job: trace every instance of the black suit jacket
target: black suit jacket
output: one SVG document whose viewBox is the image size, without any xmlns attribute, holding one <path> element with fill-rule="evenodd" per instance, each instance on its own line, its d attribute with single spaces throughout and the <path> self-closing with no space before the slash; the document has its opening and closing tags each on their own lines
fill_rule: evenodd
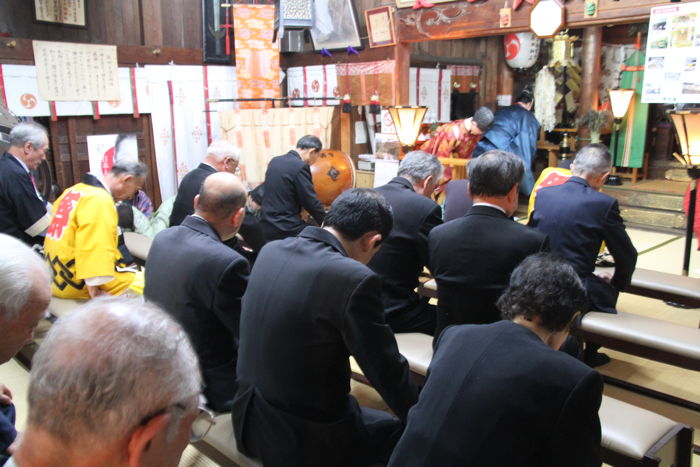
<svg viewBox="0 0 700 467">
<path fill-rule="evenodd" d="M 472 207 L 464 217 L 450 221 L 434 229 L 429 236 L 430 268 L 438 286 L 438 327 L 435 334 L 437 338 L 441 329 L 450 324 L 471 324 L 490 323 L 500 319 L 500 313 L 494 304 L 509 282 L 510 274 L 527 256 L 548 249 L 547 237 L 543 234 L 511 220 L 501 211 L 490 206 L 478 205 Z"/>
<path fill-rule="evenodd" d="M 154 240 L 147 259 L 144 297 L 162 307 L 182 324 L 189 336 L 199 358 L 205 384 L 204 393 L 213 409 L 219 411 L 230 411 L 230 402 L 236 391 L 235 376 L 241 300 L 247 284 L 249 269 L 248 263 L 240 254 L 223 244 L 215 231 L 207 221 L 197 216 L 187 216 L 180 226 L 172 227 L 160 232 Z"/>
<path fill-rule="evenodd" d="M 399 353 L 392 331 L 384 321 L 380 278 L 364 265 L 348 257 L 340 242 L 330 232 L 318 227 L 307 227 L 299 236 L 269 243 L 262 249 L 254 267 L 243 302 L 237 374 L 239 387 L 233 406 L 233 422 L 239 449 L 252 456 L 261 457 L 265 465 L 344 465 L 353 463 L 367 435 L 357 403 L 349 393 L 350 370 L 348 358 L 353 355 L 366 376 L 396 414 L 403 419 L 418 397 L 405 360 Z"/>
<path fill-rule="evenodd" d="M 535 333 L 520 325 L 507 320 L 487 325 L 466 325 L 447 328 L 438 339 L 436 351 L 429 368 L 427 380 L 417 404 L 410 411 L 406 429 L 391 458 L 390 466 L 421 466 L 568 467 L 599 466 L 601 433 L 598 411 L 601 402 L 603 383 L 599 374 L 571 356 L 547 347 Z"/>
<path fill-rule="evenodd" d="M 582 177 L 572 176 L 563 184 L 543 189 L 538 192 L 533 213 L 529 224 L 549 236 L 553 252 L 568 260 L 586 284 L 592 307 L 601 311 L 614 312 L 618 292 L 626 289 L 630 284 L 637 260 L 637 253 L 626 231 L 620 212 L 617 200 L 592 188 Z M 609 285 L 593 275 L 596 259 L 603 240 L 615 261 L 615 273 Z"/>
<path fill-rule="evenodd" d="M 261 225 L 268 241 L 297 235 L 306 225 L 299 216 L 303 207 L 314 219 L 319 225 L 323 222 L 325 215 L 323 208 L 318 200 L 314 189 L 309 165 L 303 161 L 296 151 L 292 150 L 285 155 L 274 157 L 269 163 L 265 177 L 265 191 L 263 196 Z"/>
<path fill-rule="evenodd" d="M 415 291 L 419 275 L 428 262 L 428 233 L 437 225 L 442 223 L 440 206 L 430 199 L 416 193 L 408 179 L 397 177 L 375 190 L 384 196 L 392 208 L 394 224 L 392 230 L 368 265 L 374 271 L 382 278 L 383 298 L 387 321 L 396 331 L 403 330 L 400 323 L 411 320 L 412 315 L 424 312 L 424 305 Z"/>
<path fill-rule="evenodd" d="M 207 177 L 212 174 L 217 172 L 215 168 L 205 163 L 200 163 L 198 167 L 187 173 L 181 182 L 174 202 L 169 225 L 174 226 L 180 225 L 186 216 L 190 215 L 194 212 L 194 208 L 193 204 L 195 196 L 199 193 L 202 184 Z"/>
</svg>

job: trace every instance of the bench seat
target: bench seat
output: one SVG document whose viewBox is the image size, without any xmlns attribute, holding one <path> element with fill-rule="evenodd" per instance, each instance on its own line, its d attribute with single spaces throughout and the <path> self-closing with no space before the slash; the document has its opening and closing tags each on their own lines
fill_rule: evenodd
<svg viewBox="0 0 700 467">
<path fill-rule="evenodd" d="M 247 457 L 238 450 L 233 430 L 231 413 L 224 413 L 216 416 L 214 420 L 215 424 L 211 428 L 204 439 L 194 443 L 192 445 L 205 455 L 221 466 L 260 467 L 263 465 L 260 461 Z"/>
<path fill-rule="evenodd" d="M 587 342 L 592 342 L 616 350 L 692 370 L 700 371 L 700 329 L 693 328 L 631 313 L 620 312 L 613 314 L 598 312 L 589 312 L 583 317 L 580 328 L 575 331 L 575 336 Z"/>
<path fill-rule="evenodd" d="M 629 293 L 679 303 L 691 307 L 700 308 L 700 279 L 646 269 L 636 268 L 633 274 L 630 288 L 625 292 Z"/>
</svg>

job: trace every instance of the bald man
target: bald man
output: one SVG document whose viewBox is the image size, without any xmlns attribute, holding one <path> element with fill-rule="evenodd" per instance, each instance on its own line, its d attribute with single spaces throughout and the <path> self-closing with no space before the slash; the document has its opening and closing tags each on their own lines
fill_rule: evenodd
<svg viewBox="0 0 700 467">
<path fill-rule="evenodd" d="M 245 216 L 246 190 L 238 178 L 230 173 L 220 172 L 206 177 L 200 193 L 194 198 L 195 214 L 186 217 L 180 225 L 164 230 L 156 236 L 147 258 L 145 298 L 159 305 L 181 323 L 190 337 L 201 364 L 205 388 L 204 393 L 211 408 L 219 412 L 230 411 L 229 403 L 236 391 L 236 370 L 241 300 L 248 281 L 249 265 L 246 259 L 237 252 L 222 243 L 236 235 Z"/>
</svg>

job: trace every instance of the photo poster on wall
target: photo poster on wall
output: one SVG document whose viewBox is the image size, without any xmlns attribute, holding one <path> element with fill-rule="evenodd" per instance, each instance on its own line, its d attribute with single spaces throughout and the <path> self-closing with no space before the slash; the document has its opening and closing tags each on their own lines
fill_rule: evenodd
<svg viewBox="0 0 700 467">
<path fill-rule="evenodd" d="M 138 160 L 138 145 L 136 133 L 122 133 L 120 134 L 94 135 L 87 136 L 87 141 L 90 173 L 96 176 L 104 176 L 110 171 L 115 162 L 119 160 Z"/>
<path fill-rule="evenodd" d="M 674 4 L 652 8 L 649 25 L 642 103 L 700 103 L 700 73 L 697 62 L 700 55 L 700 1 L 683 4 Z"/>
</svg>

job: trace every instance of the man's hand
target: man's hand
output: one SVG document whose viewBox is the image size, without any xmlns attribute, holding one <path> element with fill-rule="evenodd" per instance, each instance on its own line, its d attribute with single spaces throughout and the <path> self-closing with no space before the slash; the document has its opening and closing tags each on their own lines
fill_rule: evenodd
<svg viewBox="0 0 700 467">
<path fill-rule="evenodd" d="M 612 278 L 612 274 L 609 272 L 595 272 L 595 275 L 602 279 L 607 283 L 611 283 Z"/>
<path fill-rule="evenodd" d="M 88 285 L 87 287 L 90 298 L 94 298 L 99 296 L 102 295 L 106 295 L 107 293 L 101 290 L 99 286 L 90 286 Z"/>
<path fill-rule="evenodd" d="M 8 387 L 3 384 L 0 384 L 0 404 L 3 405 L 10 405 L 12 402 L 12 393 Z"/>
</svg>

